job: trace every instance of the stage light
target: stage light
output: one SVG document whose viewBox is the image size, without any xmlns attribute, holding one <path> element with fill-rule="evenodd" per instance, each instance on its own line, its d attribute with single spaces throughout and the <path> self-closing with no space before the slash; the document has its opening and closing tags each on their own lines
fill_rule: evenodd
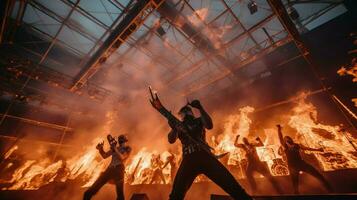
<svg viewBox="0 0 357 200">
<path fill-rule="evenodd" d="M 248 6 L 248 8 L 250 12 L 250 14 L 253 14 L 257 12 L 258 11 L 258 7 L 256 2 L 254 1 L 250 1 L 247 6 Z"/>
<path fill-rule="evenodd" d="M 166 32 L 161 25 L 159 25 L 156 30 L 156 31 L 161 37 L 165 35 L 166 33 Z"/>
<path fill-rule="evenodd" d="M 296 20 L 300 17 L 299 14 L 295 8 L 291 6 L 288 6 L 287 9 L 288 14 L 292 20 Z"/>
</svg>

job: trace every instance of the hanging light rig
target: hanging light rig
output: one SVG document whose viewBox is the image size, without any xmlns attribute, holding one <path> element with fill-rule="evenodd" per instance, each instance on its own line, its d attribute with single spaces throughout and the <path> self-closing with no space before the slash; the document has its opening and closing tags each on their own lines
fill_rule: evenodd
<svg viewBox="0 0 357 200">
<path fill-rule="evenodd" d="M 252 15 L 258 11 L 258 7 L 256 2 L 252 0 L 248 3 L 248 5 L 247 6 L 249 10 L 251 15 Z"/>
</svg>

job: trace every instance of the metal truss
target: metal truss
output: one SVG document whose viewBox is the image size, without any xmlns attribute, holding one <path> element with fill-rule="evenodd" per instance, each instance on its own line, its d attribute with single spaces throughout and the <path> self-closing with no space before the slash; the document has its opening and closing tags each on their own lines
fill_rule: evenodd
<svg viewBox="0 0 357 200">
<path fill-rule="evenodd" d="M 85 85 L 89 78 L 90 78 L 97 72 L 100 67 L 113 52 L 119 48 L 136 29 L 142 25 L 145 20 L 163 1 L 143 0 L 137 2 L 130 10 L 119 25 L 113 30 L 111 34 L 101 47 L 96 52 L 85 65 L 82 70 L 76 78 L 73 85 L 70 89 L 72 92 L 76 91 Z"/>
<path fill-rule="evenodd" d="M 22 142 L 29 143 L 34 144 L 32 143 L 37 143 L 49 145 L 59 147 L 59 146 L 67 148 L 72 148 L 75 146 L 70 145 L 57 143 L 44 141 L 39 140 L 27 139 L 23 138 L 25 139 L 21 139 Z M 19 138 L 11 136 L 1 135 L 0 134 L 0 139 L 13 141 L 17 143 L 16 140 L 17 142 Z M 4 154 L 7 152 L 6 150 Z"/>
<path fill-rule="evenodd" d="M 2 117 L 19 120 L 19 121 L 24 122 L 28 124 L 29 124 L 41 127 L 49 128 L 53 129 L 58 130 L 69 132 L 73 132 L 73 129 L 69 127 L 56 124 L 44 122 L 27 118 L 17 116 L 6 114 L 1 114 L 0 112 L 0 116 Z"/>
<path fill-rule="evenodd" d="M 218 64 L 221 66 L 225 66 L 227 70 L 222 72 L 223 73 L 214 78 L 205 84 L 199 84 L 195 86 L 191 87 L 181 94 L 184 96 L 186 96 L 206 87 L 211 84 L 216 82 L 232 74 L 234 75 L 234 71 L 239 68 L 244 66 L 254 61 L 270 52 L 276 48 L 284 44 L 291 39 L 285 38 L 283 42 L 271 43 L 271 45 L 266 45 L 271 39 L 268 41 L 264 41 L 259 44 L 253 37 L 252 34 L 256 29 L 260 28 L 265 24 L 269 22 L 275 15 L 273 14 L 269 15 L 266 19 L 261 20 L 261 21 L 250 28 L 249 29 L 245 28 L 238 18 L 233 14 L 232 14 L 237 23 L 242 26 L 244 31 L 219 49 L 215 49 L 208 39 L 198 33 L 193 27 L 187 28 L 187 26 L 181 26 L 186 28 L 186 30 L 182 28 L 176 27 L 182 34 L 189 41 L 196 47 L 201 50 L 205 56 L 202 60 L 197 62 L 184 72 L 176 76 L 166 84 L 166 87 L 183 78 L 190 75 L 192 73 L 197 69 L 201 67 L 201 64 L 209 60 L 213 57 L 215 57 L 222 63 Z M 238 41 L 246 37 L 246 36 L 254 42 L 256 46 L 252 47 L 255 48 L 259 47 L 260 51 L 259 56 L 255 55 L 252 55 L 244 61 L 240 63 L 233 62 L 229 60 L 222 56 L 222 51 L 228 47 L 233 43 Z M 164 3 L 158 10 L 161 15 L 166 18 L 169 19 L 171 24 L 174 25 L 180 13 L 174 13 L 172 10 L 174 9 L 168 3 Z M 227 12 L 234 13 L 223 0 L 222 1 L 226 9 L 212 21 L 218 18 Z M 188 7 L 194 12 L 196 11 L 190 6 Z M 234 83 L 239 80 L 233 79 Z M 189 26 L 189 22 L 185 24 Z M 189 5 L 186 1 L 184 2 Z M 263 49 L 261 45 L 263 45 Z"/>
<path fill-rule="evenodd" d="M 287 0 L 289 5 L 298 4 L 313 3 L 320 3 L 335 4 L 339 4 L 343 2 L 343 0 Z"/>
<path fill-rule="evenodd" d="M 273 44 L 271 38 L 275 36 L 268 36 L 268 41 L 264 41 L 261 43 L 269 43 L 272 45 L 264 46 L 258 54 L 251 55 L 248 59 L 242 62 L 234 63 L 233 65 L 235 70 L 245 66 L 268 54 L 278 47 L 290 42 L 292 38 L 288 36 L 280 41 Z M 224 72 L 206 83 L 201 83 L 195 84 L 186 90 L 183 94 L 185 96 L 191 95 L 196 92 L 205 88 L 227 77 L 233 73 L 229 70 Z M 254 39 L 251 34 L 255 30 L 263 27 L 265 23 L 269 22 L 272 18 L 277 15 L 274 13 L 266 19 L 256 24 L 250 29 L 246 29 L 241 23 L 237 17 L 233 14 L 232 14 L 236 19 L 238 23 L 244 28 L 244 32 L 227 44 L 222 49 L 226 48 L 233 42 L 238 39 L 243 37 L 248 36 L 248 38 Z M 205 58 L 200 62 L 198 62 L 194 65 L 187 71 L 184 72 L 184 74 L 179 75 L 172 79 L 168 85 L 183 78 L 184 77 L 189 75 L 193 72 L 198 68 L 199 68 L 201 64 L 214 55 L 215 54 L 206 54 Z M 335 7 L 342 2 L 337 0 L 335 1 L 311 1 L 311 3 L 325 3 L 332 4 L 328 8 L 313 14 L 309 17 L 308 21 L 311 21 L 317 18 L 331 9 Z M 222 13 L 228 12 L 232 13 L 232 11 L 223 0 L 222 3 L 226 6 L 226 10 Z M 310 1 L 296 1 L 292 3 L 310 3 Z M 235 82 L 235 85 L 240 83 Z M 258 46 L 261 44 L 255 44 Z"/>
<path fill-rule="evenodd" d="M 73 78 L 69 76 L 45 66 L 34 63 L 32 61 L 19 58 L 11 58 L 7 58 L 9 63 L 2 64 L 5 66 L 1 71 L 8 74 L 8 77 L 15 77 L 17 78 L 5 81 L 8 84 L 14 82 L 12 85 L 17 89 L 16 85 L 21 85 L 21 83 L 15 79 L 21 80 L 21 78 L 28 78 L 34 80 L 41 81 L 46 83 L 50 86 L 67 90 L 71 86 Z M 80 92 L 75 93 L 75 94 L 88 97 L 96 102 L 101 103 L 105 101 L 109 97 L 117 102 L 121 101 L 124 97 L 117 97 L 110 91 L 97 85 L 90 83 Z M 30 49 L 25 49 L 28 51 L 36 55 L 36 53 Z M 36 67 L 38 68 L 35 72 L 31 70 Z M 17 92 L 25 93 L 27 92 L 21 92 L 18 89 Z M 16 89 L 12 89 L 16 94 Z M 11 90 L 11 87 L 8 89 Z"/>
</svg>

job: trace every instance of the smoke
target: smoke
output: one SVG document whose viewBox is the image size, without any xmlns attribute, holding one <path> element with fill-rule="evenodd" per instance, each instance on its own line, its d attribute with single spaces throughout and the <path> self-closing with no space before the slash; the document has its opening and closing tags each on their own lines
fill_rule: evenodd
<svg viewBox="0 0 357 200">
<path fill-rule="evenodd" d="M 123 97 L 124 101 L 107 101 L 101 104 L 91 102 L 86 100 L 82 97 L 64 96 L 70 109 L 81 108 L 87 112 L 73 115 L 67 124 L 76 131 L 66 133 L 63 141 L 65 145 L 61 147 L 41 143 L 25 142 L 33 139 L 32 135 L 37 131 L 25 128 L 17 130 L 26 136 L 19 142 L 18 149 L 13 152 L 14 156 L 17 152 L 18 159 L 23 161 L 22 165 L 32 165 L 36 168 L 25 167 L 20 179 L 24 181 L 29 170 L 34 170 L 33 173 L 42 174 L 43 169 L 50 170 L 55 167 L 59 168 L 65 161 L 72 172 L 73 179 L 67 177 L 66 184 L 78 177 L 90 177 L 85 186 L 89 186 L 98 176 L 102 169 L 106 167 L 108 161 L 103 161 L 99 157 L 95 147 L 98 142 L 105 140 L 105 136 L 110 133 L 115 136 L 126 134 L 129 139 L 129 145 L 133 148 L 132 157 L 128 159 L 128 164 L 132 161 L 134 156 L 144 148 L 148 152 L 163 153 L 169 149 L 178 154 L 180 146 L 178 142 L 171 146 L 167 141 L 167 134 L 170 130 L 166 120 L 150 105 L 147 87 L 151 85 L 155 89 L 159 89 L 158 93 L 164 105 L 175 114 L 180 107 L 187 102 L 182 96 L 169 88 L 165 93 L 161 93 L 160 88 L 166 88 L 165 75 L 174 73 L 174 69 L 167 66 L 155 65 L 152 59 L 166 59 L 160 54 L 165 54 L 169 49 L 167 37 L 162 43 L 157 41 L 157 36 L 143 43 L 139 44 L 127 54 L 109 58 L 105 67 L 105 74 L 102 70 L 92 79 L 114 93 L 113 95 Z M 212 116 L 215 128 L 207 133 L 207 139 L 214 147 L 219 147 L 221 151 L 229 151 L 235 148 L 232 142 L 237 134 L 252 140 L 259 136 L 263 139 L 265 146 L 275 146 L 273 150 L 277 152 L 276 144 L 280 143 L 277 139 L 275 125 L 282 122 L 288 125 L 291 112 L 291 104 L 285 105 L 268 109 L 262 109 L 277 94 L 292 89 L 287 85 L 282 84 L 278 91 L 263 89 L 257 92 L 248 87 L 241 93 L 232 97 L 223 96 L 218 100 L 201 99 L 204 106 Z M 217 49 L 224 34 L 233 27 L 227 26 L 220 28 L 212 27 L 206 33 Z M 76 199 L 81 198 L 82 194 L 69 187 L 63 187 L 67 195 L 61 198 L 66 199 Z M 207 9 L 201 9 L 197 14 L 202 19 L 198 21 L 197 16 L 187 17 L 195 26 L 208 16 Z M 200 189 L 188 194 L 190 197 L 198 199 L 213 188 Z M 115 194 L 113 186 L 108 186 L 98 194 L 103 199 L 107 199 L 103 195 Z M 286 127 L 287 135 L 296 136 L 296 127 Z M 272 160 L 271 153 L 264 157 L 264 152 L 258 150 L 260 157 L 267 160 Z M 150 58 L 145 53 L 149 49 L 156 49 L 156 54 Z M 58 114 L 67 114 L 69 110 L 51 109 Z M 44 140 L 51 131 L 40 131 L 40 136 Z M 58 191 L 53 189 L 46 195 L 53 196 L 57 195 Z M 47 99 L 58 98 L 58 95 L 49 95 Z M 54 143 L 58 143 L 62 137 L 56 137 Z M 241 157 L 234 162 L 241 161 L 244 156 L 237 152 Z M 23 185 L 18 188 L 25 188 L 29 185 Z M 118 63 L 122 63 L 119 70 Z M 316 112 L 313 117 L 316 121 Z M 78 187 L 84 185 L 77 183 Z M 105 149 L 109 149 L 106 143 Z"/>
</svg>

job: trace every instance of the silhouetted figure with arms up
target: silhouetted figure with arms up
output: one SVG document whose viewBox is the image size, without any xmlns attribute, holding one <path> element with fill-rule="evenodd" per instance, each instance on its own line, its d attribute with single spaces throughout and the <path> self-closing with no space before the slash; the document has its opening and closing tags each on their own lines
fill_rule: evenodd
<svg viewBox="0 0 357 200">
<path fill-rule="evenodd" d="M 99 191 L 102 186 L 111 180 L 113 180 L 116 186 L 117 200 L 124 200 L 124 193 L 123 189 L 124 179 L 124 172 L 125 168 L 124 166 L 124 162 L 128 157 L 132 149 L 128 146 L 126 144 L 128 140 L 125 135 L 120 135 L 118 138 L 119 147 L 117 143 L 114 138 L 110 135 L 108 135 L 107 138 L 110 145 L 110 150 L 106 152 L 103 148 L 104 142 L 100 143 L 96 146 L 101 156 L 105 159 L 111 156 L 112 160 L 109 166 L 99 177 L 93 184 L 84 194 L 83 200 L 89 200 Z"/>
<path fill-rule="evenodd" d="M 246 155 L 248 162 L 246 170 L 246 173 L 247 179 L 251 187 L 252 192 L 255 193 L 257 188 L 256 182 L 253 175 L 254 171 L 259 173 L 269 180 L 278 193 L 282 193 L 282 191 L 280 187 L 277 182 L 271 174 L 267 164 L 261 161 L 257 153 L 256 147 L 263 146 L 264 146 L 260 138 L 258 136 L 256 139 L 257 143 L 250 143 L 246 137 L 243 138 L 243 144 L 238 143 L 239 135 L 236 138 L 234 145 L 239 148 L 243 149 L 246 153 Z"/>
<path fill-rule="evenodd" d="M 195 100 L 181 108 L 178 114 L 182 117 L 180 121 L 161 105 L 156 93 L 154 97 L 150 89 L 152 99 L 151 102 L 154 108 L 167 118 L 170 126 L 172 130 L 168 133 L 168 141 L 172 144 L 178 139 L 181 141 L 182 147 L 183 158 L 175 177 L 172 190 L 169 199 L 172 200 L 183 200 L 188 190 L 197 176 L 201 174 L 205 175 L 218 185 L 236 200 L 250 200 L 251 198 L 244 190 L 230 173 L 217 159 L 213 153 L 211 153 L 211 147 L 206 143 L 205 138 L 206 129 L 213 129 L 213 124 L 211 119 L 198 100 Z M 201 115 L 200 117 L 195 117 L 191 108 L 192 107 L 198 109 Z"/>
<path fill-rule="evenodd" d="M 310 164 L 304 161 L 302 157 L 301 156 L 300 151 L 305 151 L 303 150 L 312 151 L 318 151 L 322 152 L 323 150 L 322 148 L 318 149 L 307 147 L 301 144 L 295 143 L 291 137 L 287 136 L 283 136 L 282 131 L 282 127 L 279 125 L 277 125 L 278 133 L 280 142 L 282 145 L 285 154 L 287 159 L 288 167 L 292 181 L 295 195 L 299 193 L 298 184 L 299 186 L 299 172 L 302 171 L 307 173 L 313 176 L 319 180 L 329 192 L 332 192 L 333 190 L 327 180 L 323 177 L 321 173 Z"/>
</svg>

